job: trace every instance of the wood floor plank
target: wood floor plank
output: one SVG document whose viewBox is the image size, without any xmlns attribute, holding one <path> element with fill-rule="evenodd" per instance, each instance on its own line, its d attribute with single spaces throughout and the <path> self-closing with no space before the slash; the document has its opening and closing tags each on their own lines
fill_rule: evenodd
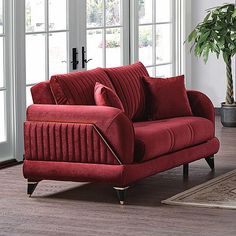
<svg viewBox="0 0 236 236">
<path fill-rule="evenodd" d="M 222 128 L 218 117 L 216 123 L 216 132 L 221 142 L 221 148 L 215 159 L 216 170 L 212 173 L 204 159 L 190 164 L 189 175 L 188 180 L 184 180 L 182 174 L 182 167 L 176 168 L 145 179 L 139 182 L 130 188 L 127 195 L 127 204 L 123 206 L 119 205 L 117 200 L 115 191 L 109 186 L 104 184 L 43 181 L 39 184 L 32 198 L 28 198 L 26 194 L 26 182 L 22 175 L 22 166 L 16 166 L 0 170 L 0 235 L 8 236 L 21 235 L 27 236 L 30 235 L 48 235 L 52 236 L 77 235 L 83 236 L 96 235 L 110 236 L 111 235 L 131 236 L 168 235 L 181 236 L 185 235 L 216 236 L 225 236 L 236 235 L 236 210 L 230 210 L 161 205 L 161 201 L 183 191 L 236 168 L 236 129 L 232 128 Z"/>
</svg>

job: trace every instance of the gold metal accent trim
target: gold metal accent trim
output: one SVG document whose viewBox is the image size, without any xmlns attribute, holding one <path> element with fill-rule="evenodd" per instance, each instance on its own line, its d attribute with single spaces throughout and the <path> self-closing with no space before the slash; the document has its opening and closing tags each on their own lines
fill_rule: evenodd
<svg viewBox="0 0 236 236">
<path fill-rule="evenodd" d="M 122 163 L 111 147 L 101 133 L 94 124 L 91 124 L 92 126 L 100 137 L 104 143 L 108 148 L 111 152 L 112 154 L 115 158 L 117 162 L 121 165 L 122 165 Z"/>
<path fill-rule="evenodd" d="M 122 191 L 130 188 L 130 186 L 126 186 L 128 187 L 112 187 L 116 190 L 122 190 Z"/>
<path fill-rule="evenodd" d="M 38 184 L 40 182 L 29 182 L 29 181 L 26 183 L 31 184 Z"/>
</svg>

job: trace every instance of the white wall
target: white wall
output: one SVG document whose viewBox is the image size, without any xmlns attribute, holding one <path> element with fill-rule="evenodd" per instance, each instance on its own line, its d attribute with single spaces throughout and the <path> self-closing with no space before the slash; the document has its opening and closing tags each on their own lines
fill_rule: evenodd
<svg viewBox="0 0 236 236">
<path fill-rule="evenodd" d="M 197 59 L 193 54 L 191 57 L 191 85 L 192 89 L 198 90 L 203 92 L 208 95 L 211 99 L 215 107 L 220 107 L 221 102 L 224 101 L 226 88 L 226 77 L 225 64 L 222 58 L 219 60 L 217 60 L 215 55 L 211 55 L 206 65 L 201 58 Z M 231 0 L 192 0 L 191 11 L 192 15 L 191 20 L 192 29 L 201 21 L 202 21 L 206 13 L 205 10 L 212 7 L 220 5 L 226 3 L 235 3 L 235 1 Z"/>
</svg>

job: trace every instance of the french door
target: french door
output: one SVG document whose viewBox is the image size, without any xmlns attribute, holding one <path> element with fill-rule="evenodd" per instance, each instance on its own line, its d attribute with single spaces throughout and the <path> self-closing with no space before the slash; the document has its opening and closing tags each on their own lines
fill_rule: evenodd
<svg viewBox="0 0 236 236">
<path fill-rule="evenodd" d="M 49 79 L 51 75 L 55 74 L 64 73 L 75 70 L 84 70 L 99 67 L 113 67 L 128 64 L 138 60 L 142 61 L 149 71 L 150 75 L 157 76 L 170 76 L 176 73 L 177 57 L 175 46 L 177 41 L 176 37 L 177 33 L 176 26 L 179 22 L 177 20 L 177 6 L 182 0 L 173 1 L 169 0 L 69 0 L 25 0 L 25 50 L 26 80 L 26 104 L 30 105 L 32 101 L 30 93 L 30 88 L 36 83 Z"/>
</svg>

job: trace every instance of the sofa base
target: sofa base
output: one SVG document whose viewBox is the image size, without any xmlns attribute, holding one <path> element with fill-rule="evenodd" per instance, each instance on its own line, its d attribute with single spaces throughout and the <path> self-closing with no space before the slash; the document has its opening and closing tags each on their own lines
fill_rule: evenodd
<svg viewBox="0 0 236 236">
<path fill-rule="evenodd" d="M 123 187 L 128 186 L 136 181 L 172 168 L 186 164 L 202 158 L 206 158 L 215 154 L 219 149 L 219 142 L 217 138 L 213 138 L 207 142 L 202 144 L 181 150 L 176 152 L 161 156 L 143 163 L 136 163 L 124 165 L 89 164 L 82 163 L 64 162 L 38 161 L 24 160 L 23 170 L 24 178 L 34 180 L 34 182 L 38 182 L 41 180 L 59 180 L 64 181 L 87 182 L 103 182 L 113 184 L 113 185 Z"/>
</svg>

